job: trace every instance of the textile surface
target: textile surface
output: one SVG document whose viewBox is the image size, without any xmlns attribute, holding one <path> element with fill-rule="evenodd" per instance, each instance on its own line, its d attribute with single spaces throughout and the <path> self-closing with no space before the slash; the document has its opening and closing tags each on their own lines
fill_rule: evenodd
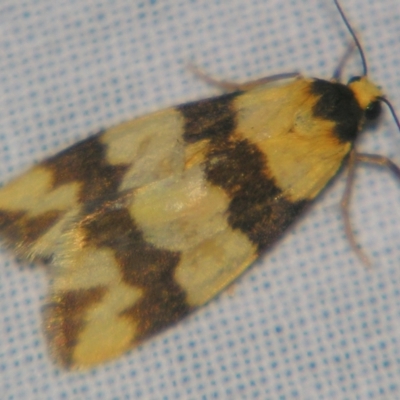
<svg viewBox="0 0 400 400">
<path fill-rule="evenodd" d="M 8 250 L 0 247 L 0 398 L 5 400 L 114 399 L 400 399 L 400 183 L 386 170 L 367 166 L 358 168 L 351 208 L 351 219 L 356 238 L 373 263 L 369 270 L 361 263 L 347 241 L 339 208 L 345 179 L 343 174 L 325 191 L 305 215 L 274 248 L 252 266 L 234 285 L 193 315 L 116 360 L 86 372 L 68 372 L 55 365 L 47 348 L 40 317 L 49 283 L 42 267 L 21 263 Z M 0 178 L 3 184 L 38 162 L 98 130 L 165 107 L 215 95 L 221 92 L 192 74 L 186 66 L 190 61 L 213 77 L 240 82 L 283 72 L 298 71 L 305 75 L 329 79 L 351 40 L 332 0 L 228 0 L 3 0 L 0 4 Z M 371 79 L 381 85 L 396 110 L 400 114 L 400 3 L 396 0 L 343 0 L 342 5 L 365 50 Z M 386 107 L 380 122 L 367 129 L 357 145 L 362 151 L 383 154 L 400 163 L 400 132 Z M 344 79 L 362 73 L 359 57 L 355 51 L 344 70 Z"/>
</svg>

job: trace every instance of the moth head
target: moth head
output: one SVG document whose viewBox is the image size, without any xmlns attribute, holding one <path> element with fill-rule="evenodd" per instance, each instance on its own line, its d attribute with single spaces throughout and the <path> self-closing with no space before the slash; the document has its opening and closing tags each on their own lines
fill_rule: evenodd
<svg viewBox="0 0 400 400">
<path fill-rule="evenodd" d="M 354 47 L 358 49 L 363 69 L 363 75 L 354 77 L 349 80 L 348 86 L 353 92 L 358 103 L 364 112 L 365 119 L 370 120 L 376 119 L 381 114 L 381 103 L 383 102 L 388 106 L 397 126 L 400 131 L 400 121 L 396 114 L 392 105 L 383 95 L 381 91 L 376 85 L 369 81 L 367 77 L 368 73 L 368 68 L 365 55 L 361 45 L 353 29 L 347 19 L 339 3 L 339 0 L 333 0 L 341 16 L 343 21 L 352 37 L 354 41 L 347 51 L 334 73 L 333 80 L 339 81 L 344 64 L 352 52 Z"/>
<path fill-rule="evenodd" d="M 376 85 L 369 81 L 366 76 L 356 76 L 349 79 L 348 86 L 354 94 L 357 101 L 360 106 L 364 112 L 365 118 L 368 120 L 374 120 L 380 116 L 381 112 L 381 102 L 383 97 L 383 93 Z"/>
</svg>

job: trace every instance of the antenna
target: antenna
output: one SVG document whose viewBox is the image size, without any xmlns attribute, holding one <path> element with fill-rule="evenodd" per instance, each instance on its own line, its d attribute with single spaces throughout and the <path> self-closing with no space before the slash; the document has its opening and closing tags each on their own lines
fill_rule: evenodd
<svg viewBox="0 0 400 400">
<path fill-rule="evenodd" d="M 363 76 L 366 76 L 368 71 L 366 60 L 365 56 L 360 43 L 353 29 L 349 23 L 338 1 L 339 0 L 334 0 L 334 2 L 342 18 L 342 19 L 346 26 L 349 32 L 353 38 L 356 46 L 358 48 L 362 63 L 363 69 Z"/>
</svg>

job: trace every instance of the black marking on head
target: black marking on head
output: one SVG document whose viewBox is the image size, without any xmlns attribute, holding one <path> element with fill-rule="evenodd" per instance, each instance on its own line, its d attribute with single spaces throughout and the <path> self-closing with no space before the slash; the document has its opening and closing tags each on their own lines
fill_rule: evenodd
<svg viewBox="0 0 400 400">
<path fill-rule="evenodd" d="M 344 142 L 355 140 L 364 114 L 353 93 L 348 87 L 340 83 L 335 83 L 317 79 L 311 83 L 311 93 L 320 97 L 313 109 L 313 116 L 335 122 L 335 133 L 340 140 Z"/>
<path fill-rule="evenodd" d="M 211 143 L 205 167 L 207 179 L 212 183 L 223 188 L 231 196 L 228 221 L 232 229 L 238 229 L 245 234 L 257 246 L 259 251 L 264 250 L 279 238 L 284 231 L 302 210 L 307 202 L 303 201 L 293 203 L 284 199 L 281 195 L 281 191 L 276 185 L 273 179 L 269 177 L 265 155 L 255 145 L 244 139 L 236 141 L 230 141 L 218 140 Z"/>
<path fill-rule="evenodd" d="M 373 120 L 377 119 L 380 115 L 382 111 L 381 101 L 377 100 L 375 100 L 370 103 L 365 110 L 365 116 L 367 120 Z"/>
<path fill-rule="evenodd" d="M 114 166 L 107 163 L 106 156 L 106 146 L 99 141 L 100 132 L 99 134 L 82 141 L 70 147 L 45 161 L 42 165 L 51 170 L 53 174 L 53 184 L 54 188 L 64 184 L 76 181 L 81 183 L 79 194 L 79 200 L 86 203 L 101 198 L 111 197 L 116 192 L 128 166 L 123 164 Z"/>
<path fill-rule="evenodd" d="M 176 107 L 183 115 L 185 119 L 184 136 L 185 142 L 192 143 L 205 139 L 212 138 L 217 136 L 222 137 L 228 137 L 234 130 L 236 126 L 236 112 L 233 103 L 234 100 L 241 92 L 236 92 L 212 98 L 184 104 Z"/>
<path fill-rule="evenodd" d="M 175 270 L 180 260 L 180 253 L 158 248 L 145 241 L 141 232 L 135 224 L 126 208 L 110 204 L 108 209 L 104 208 L 95 213 L 82 224 L 82 228 L 85 233 L 86 242 L 89 246 L 106 247 L 111 249 L 122 273 L 122 278 L 125 283 L 142 290 L 141 298 L 131 307 L 120 314 L 132 318 L 137 326 L 137 335 L 134 341 L 140 341 L 182 318 L 190 311 L 190 307 L 186 301 L 186 293 L 175 280 L 174 276 Z"/>
</svg>

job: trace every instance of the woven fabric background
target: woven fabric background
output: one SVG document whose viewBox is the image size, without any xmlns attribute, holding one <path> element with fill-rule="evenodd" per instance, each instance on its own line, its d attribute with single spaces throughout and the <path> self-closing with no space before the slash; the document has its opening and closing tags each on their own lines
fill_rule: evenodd
<svg viewBox="0 0 400 400">
<path fill-rule="evenodd" d="M 54 364 L 47 348 L 41 325 L 41 313 L 49 283 L 42 267 L 22 264 L 9 252 L 0 248 L 0 398 L 5 400 L 102 399 L 400 399 L 400 184 L 385 169 L 359 168 L 350 212 L 357 238 L 374 263 L 368 271 L 352 251 L 346 238 L 338 205 L 343 191 L 343 175 L 328 188 L 301 221 L 293 227 L 279 244 L 255 264 L 239 281 L 195 314 L 117 360 L 85 372 L 67 372 Z M 218 90 L 192 75 L 186 66 L 190 60 L 213 76 L 228 80 L 243 81 L 282 72 L 299 71 L 306 75 L 329 79 L 351 39 L 332 1 L 328 0 L 79 0 L 1 0 L 0 5 L 0 179 L 3 184 L 46 157 L 103 128 L 161 108 L 218 94 Z M 400 114 L 400 4 L 398 0 L 342 0 L 345 12 L 360 37 L 368 59 L 370 78 L 380 84 Z M 364 151 L 388 155 L 400 164 L 400 133 L 387 109 L 378 124 L 365 132 L 358 146 Z M 362 73 L 356 52 L 346 67 L 345 76 Z"/>
</svg>

